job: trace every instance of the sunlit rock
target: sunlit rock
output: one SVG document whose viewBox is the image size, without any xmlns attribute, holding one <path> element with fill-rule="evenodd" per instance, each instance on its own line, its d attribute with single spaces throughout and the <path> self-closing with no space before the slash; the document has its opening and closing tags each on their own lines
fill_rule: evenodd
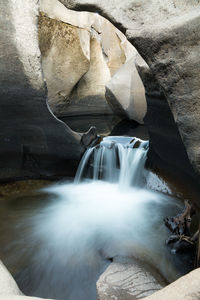
<svg viewBox="0 0 200 300">
<path fill-rule="evenodd" d="M 55 0 L 51 2 L 44 0 L 40 0 L 40 6 L 41 14 L 39 19 L 40 29 L 39 40 L 42 53 L 42 61 L 44 73 L 47 82 L 49 103 L 54 113 L 59 116 L 66 116 L 90 114 L 102 114 L 107 115 L 118 114 L 123 117 L 143 123 L 143 118 L 146 112 L 146 101 L 144 92 L 144 88 L 137 71 L 134 62 L 137 52 L 133 46 L 129 43 L 124 35 L 106 19 L 95 13 L 81 12 L 72 11 L 63 6 L 60 2 Z M 110 98 L 105 95 L 106 87 L 115 95 L 111 105 Z M 48 51 L 43 52 L 43 46 L 48 48 Z M 121 112 L 118 111 L 118 106 L 121 106 Z"/>
<path fill-rule="evenodd" d="M 47 84 L 49 104 L 52 110 L 58 114 L 62 114 L 63 101 L 67 108 L 70 103 L 69 97 L 74 87 L 85 73 L 88 71 L 90 63 L 89 61 L 90 41 L 90 36 L 86 31 L 64 23 L 57 20 L 49 18 L 42 14 L 39 19 L 39 43 L 42 56 L 42 64 L 46 82 Z M 84 31 L 84 36 L 85 48 L 87 48 L 87 52 L 83 51 L 80 37 Z"/>
<path fill-rule="evenodd" d="M 139 123 L 143 123 L 143 120 L 146 113 L 146 103 L 145 92 L 144 87 L 137 70 L 135 65 L 135 61 L 137 54 L 135 50 L 134 56 L 124 64 L 121 67 L 112 78 L 108 83 L 106 87 L 106 96 L 108 101 L 111 105 L 116 113 L 120 115 L 128 117 L 130 119 L 135 120 Z"/>
</svg>

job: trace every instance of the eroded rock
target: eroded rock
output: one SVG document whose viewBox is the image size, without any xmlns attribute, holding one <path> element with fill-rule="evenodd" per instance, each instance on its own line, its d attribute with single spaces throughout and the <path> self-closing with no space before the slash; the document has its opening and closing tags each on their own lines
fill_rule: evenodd
<svg viewBox="0 0 200 300">
<path fill-rule="evenodd" d="M 19 289 L 15 281 L 11 275 L 1 261 L 0 262 L 0 295 L 8 296 L 11 295 L 22 295 L 22 293 Z"/>
<path fill-rule="evenodd" d="M 162 285 L 156 280 L 150 272 L 144 269 L 138 262 L 131 259 L 119 257 L 114 260 L 106 270 L 100 277 L 97 283 L 97 290 L 98 300 L 113 300 L 111 299 L 120 300 L 133 300 L 140 299 L 146 296 L 150 295 L 156 291 L 161 289 Z"/>
<path fill-rule="evenodd" d="M 146 113 L 146 100 L 144 87 L 137 70 L 135 63 L 137 55 L 136 50 L 132 58 L 125 63 L 121 67 L 111 79 L 106 86 L 106 96 L 108 101 L 112 107 L 116 114 L 127 117 L 132 120 L 134 120 L 139 123 L 143 123 L 143 120 Z"/>
<path fill-rule="evenodd" d="M 123 2 L 116 0 L 109 2 L 105 0 L 100 1 L 96 0 L 60 0 L 69 8 L 79 10 L 97 11 L 102 15 L 107 17 L 117 27 L 125 32 L 128 38 L 148 64 L 154 76 L 155 76 L 165 95 L 182 140 L 187 152 L 187 154 L 195 170 L 200 173 L 200 141 L 199 137 L 200 127 L 200 103 L 199 99 L 200 91 L 200 83 L 199 79 L 200 69 L 199 47 L 200 41 L 200 35 L 199 26 L 200 18 L 199 1 L 192 0 L 190 1 L 169 0 L 165 1 L 157 0 L 146 1 L 130 0 Z"/>
<path fill-rule="evenodd" d="M 163 299 L 170 300 L 183 300 L 181 299 L 188 300 L 199 300 L 200 298 L 200 268 L 199 268 L 195 270 L 177 280 L 161 290 L 150 296 L 145 298 L 145 300 L 159 300 Z"/>
<path fill-rule="evenodd" d="M 192 178 L 194 175 L 194 171 L 189 161 L 186 150 L 184 146 L 176 123 L 175 122 L 165 95 L 161 87 L 153 74 L 148 66 L 138 57 L 136 61 L 136 65 L 141 78 L 144 84 L 147 104 L 147 114 L 145 115 L 144 122 L 148 129 L 149 134 L 150 138 L 150 148 L 148 154 L 148 159 L 147 164 L 152 168 L 157 170 L 166 168 L 175 174 L 174 166 L 183 173 L 188 173 Z"/>
<path fill-rule="evenodd" d="M 118 113 L 117 107 L 120 106 L 122 111 L 119 115 L 143 123 L 143 118 L 146 112 L 146 102 L 144 90 L 142 82 L 135 67 L 135 59 L 137 52 L 134 48 L 127 40 L 125 36 L 106 19 L 95 13 L 81 12 L 72 11 L 63 6 L 59 1 L 55 0 L 51 2 L 44 0 L 40 0 L 40 8 L 41 12 L 39 25 L 40 31 L 39 36 L 43 67 L 47 83 L 49 99 L 49 103 L 53 111 L 58 116 L 91 115 L 110 115 Z M 109 98 L 105 93 L 107 87 L 115 97 L 112 101 L 111 108 Z M 49 48 L 43 52 L 44 47 Z"/>
<path fill-rule="evenodd" d="M 42 298 L 40 298 L 30 297 L 23 295 L 21 291 L 19 289 L 15 281 L 11 275 L 1 261 L 0 262 L 0 299 L 3 300 L 38 300 Z"/>
<path fill-rule="evenodd" d="M 39 44 L 42 55 L 42 64 L 48 91 L 48 101 L 52 111 L 57 113 L 57 115 L 62 115 L 63 109 L 63 105 L 67 107 L 70 105 L 70 99 L 69 97 L 74 87 L 85 73 L 88 71 L 90 63 L 89 60 L 89 55 L 90 35 L 85 35 L 85 43 L 88 47 L 88 55 L 85 54 L 82 48 L 79 35 L 82 34 L 83 29 L 78 29 L 71 25 L 58 21 L 58 20 L 49 18 L 42 13 L 39 18 Z"/>
</svg>

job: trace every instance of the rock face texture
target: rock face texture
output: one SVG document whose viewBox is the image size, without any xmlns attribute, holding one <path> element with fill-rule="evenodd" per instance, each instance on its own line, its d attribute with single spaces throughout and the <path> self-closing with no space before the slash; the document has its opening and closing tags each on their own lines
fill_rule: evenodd
<svg viewBox="0 0 200 300">
<path fill-rule="evenodd" d="M 136 68 L 136 61 L 139 55 L 135 52 L 132 58 L 130 59 L 124 64 L 121 67 L 108 83 L 106 86 L 106 97 L 114 111 L 120 115 L 128 116 L 129 119 L 134 120 L 140 123 L 143 123 L 144 117 L 146 113 L 146 103 L 144 87 L 141 81 L 141 79 Z M 142 62 L 146 65 L 144 61 Z"/>
<path fill-rule="evenodd" d="M 167 166 L 168 171 L 170 169 L 174 176 L 179 176 L 176 172 L 176 168 L 181 171 L 182 174 L 187 172 L 192 178 L 194 175 L 194 171 L 190 163 L 177 126 L 175 122 L 169 106 L 165 95 L 162 89 L 153 75 L 150 69 L 145 63 L 145 66 L 139 58 L 136 63 L 137 63 L 137 68 L 142 79 L 145 87 L 146 97 L 148 108 L 147 114 L 144 119 L 145 124 L 148 129 L 150 140 L 150 148 L 148 154 L 148 158 L 147 163 L 151 168 L 156 170 L 163 169 Z"/>
<path fill-rule="evenodd" d="M 22 293 L 19 289 L 15 281 L 11 275 L 1 261 L 0 262 L 0 294 L 1 298 L 3 294 L 3 296 L 16 295 L 22 295 Z"/>
<path fill-rule="evenodd" d="M 17 1 L 12 0 L 0 2 L 1 25 L 0 46 L 0 113 L 0 140 L 1 144 L 0 151 L 0 180 L 6 181 L 11 179 L 46 176 L 59 175 L 70 173 L 74 165 L 79 159 L 84 150 L 81 140 L 82 135 L 74 132 L 51 113 L 46 102 L 46 89 L 42 74 L 41 63 L 41 56 L 38 44 L 38 30 L 37 32 L 39 7 L 37 0 L 29 1 L 25 2 L 21 0 Z"/>
<path fill-rule="evenodd" d="M 118 300 L 134 300 L 141 299 L 146 296 L 150 295 L 161 289 L 162 287 L 154 277 L 137 263 L 132 261 L 127 258 L 118 258 L 115 262 L 111 263 L 111 264 L 101 276 L 97 283 L 97 296 L 98 300 L 111 300 L 113 299 Z"/>
<path fill-rule="evenodd" d="M 99 15 L 94 13 L 72 11 L 63 6 L 58 0 L 54 0 L 50 2 L 47 0 L 40 0 L 39 35 L 40 47 L 42 54 L 42 62 L 44 74 L 47 83 L 49 103 L 52 110 L 57 116 L 98 115 L 111 115 L 116 114 L 143 123 L 143 119 L 146 112 L 146 103 L 144 87 L 135 66 L 135 61 L 137 56 L 137 52 L 133 46 L 127 41 L 126 37 L 107 20 Z"/>
<path fill-rule="evenodd" d="M 39 298 L 24 296 L 20 290 L 19 289 L 15 281 L 3 264 L 0 260 L 0 299 L 3 300 L 37 300 L 41 299 Z"/>
<path fill-rule="evenodd" d="M 199 268 L 182 277 L 168 286 L 150 296 L 145 298 L 145 300 L 159 300 L 163 299 L 170 300 L 183 300 L 181 299 L 188 300 L 196 300 L 200 299 L 200 270 Z"/>
<path fill-rule="evenodd" d="M 48 90 L 48 101 L 51 109 L 58 114 L 62 115 L 61 107 L 66 104 L 68 106 L 67 100 L 68 102 L 67 96 L 70 95 L 74 87 L 83 75 L 88 71 L 89 65 L 89 60 L 85 54 L 80 43 L 79 32 L 75 27 L 47 17 L 41 14 L 39 18 L 39 38 L 40 44 L 39 44 L 42 55 L 42 63 Z M 80 28 L 80 34 L 83 32 Z M 87 35 L 86 40 L 87 42 Z"/>
<path fill-rule="evenodd" d="M 199 28 L 200 18 L 199 1 L 191 0 L 192 1 L 169 0 L 165 1 L 157 0 L 146 1 L 130 0 L 123 2 L 115 0 L 109 2 L 104 0 L 61 0 L 70 9 L 96 11 L 105 16 L 123 31 L 147 63 L 162 89 L 165 95 L 182 140 L 187 152 L 187 154 L 194 168 L 199 174 L 200 170 L 200 120 L 199 116 L 200 112 L 200 58 L 199 54 L 200 38 L 200 33 Z"/>
</svg>

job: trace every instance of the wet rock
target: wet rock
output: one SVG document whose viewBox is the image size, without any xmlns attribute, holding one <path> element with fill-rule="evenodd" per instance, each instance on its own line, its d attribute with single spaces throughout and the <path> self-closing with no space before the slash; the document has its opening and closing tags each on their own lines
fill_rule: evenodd
<svg viewBox="0 0 200 300">
<path fill-rule="evenodd" d="M 131 259 L 118 257 L 120 258 L 114 258 L 114 262 L 110 264 L 110 265 L 103 274 L 102 274 L 97 283 L 97 288 L 98 300 L 113 300 L 111 299 L 120 300 L 133 300 L 140 299 L 146 296 L 150 295 L 156 291 L 161 289 L 162 285 L 153 277 L 153 275 L 137 262 Z"/>
</svg>

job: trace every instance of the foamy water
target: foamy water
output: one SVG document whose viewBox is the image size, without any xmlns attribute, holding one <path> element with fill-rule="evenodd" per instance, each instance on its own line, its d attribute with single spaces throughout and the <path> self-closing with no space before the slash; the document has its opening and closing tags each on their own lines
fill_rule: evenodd
<svg viewBox="0 0 200 300">
<path fill-rule="evenodd" d="M 170 281 L 180 276 L 165 248 L 165 240 L 168 234 L 162 219 L 167 215 L 174 215 L 180 211 L 181 205 L 177 200 L 162 193 L 151 191 L 146 188 L 144 166 L 149 143 L 137 139 L 127 138 L 122 140 L 104 140 L 98 149 L 91 149 L 86 152 L 81 163 L 74 183 L 55 184 L 39 192 L 44 195 L 46 200 L 35 207 L 31 204 L 17 215 L 14 232 L 15 237 L 8 247 L 13 254 L 8 258 L 12 263 L 21 261 L 22 269 L 15 276 L 21 288 L 26 294 L 44 297 L 55 298 L 59 300 L 96 300 L 96 281 L 109 263 L 108 259 L 120 255 L 136 257 L 157 268 L 162 275 Z M 89 170 L 92 179 L 83 180 L 83 175 Z M 137 144 L 137 148 L 132 147 Z"/>
</svg>

